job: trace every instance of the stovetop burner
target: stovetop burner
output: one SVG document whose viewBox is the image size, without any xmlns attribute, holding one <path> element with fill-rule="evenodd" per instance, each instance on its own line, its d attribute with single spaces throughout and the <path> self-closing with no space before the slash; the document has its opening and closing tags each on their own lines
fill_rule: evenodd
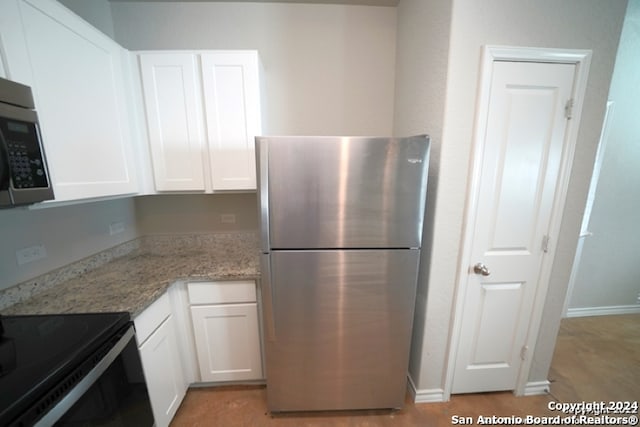
<svg viewBox="0 0 640 427">
<path fill-rule="evenodd" d="M 129 313 L 99 313 L 91 314 L 39 315 L 33 316 L 1 316 L 0 321 L 0 425 L 4 425 L 27 407 L 36 399 L 54 385 L 71 370 L 94 351 L 108 338 L 130 321 Z"/>
</svg>

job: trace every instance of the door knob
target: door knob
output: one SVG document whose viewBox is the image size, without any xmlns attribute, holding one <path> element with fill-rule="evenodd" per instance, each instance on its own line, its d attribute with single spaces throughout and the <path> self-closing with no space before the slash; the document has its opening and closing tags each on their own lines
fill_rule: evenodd
<svg viewBox="0 0 640 427">
<path fill-rule="evenodd" d="M 478 263 L 474 265 L 473 270 L 475 274 L 478 274 L 484 276 L 489 276 L 490 272 L 487 266 L 486 266 L 482 263 Z"/>
</svg>

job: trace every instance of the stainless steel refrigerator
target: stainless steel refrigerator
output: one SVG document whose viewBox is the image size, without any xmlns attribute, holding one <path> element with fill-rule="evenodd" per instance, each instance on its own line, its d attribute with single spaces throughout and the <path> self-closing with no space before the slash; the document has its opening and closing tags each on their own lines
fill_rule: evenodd
<svg viewBox="0 0 640 427">
<path fill-rule="evenodd" d="M 256 137 L 256 148 L 261 229 L 261 268 L 268 406 L 271 412 L 384 408 L 401 408 L 404 402 L 426 192 L 429 138 L 425 135 L 406 138 L 322 137 Z"/>
</svg>

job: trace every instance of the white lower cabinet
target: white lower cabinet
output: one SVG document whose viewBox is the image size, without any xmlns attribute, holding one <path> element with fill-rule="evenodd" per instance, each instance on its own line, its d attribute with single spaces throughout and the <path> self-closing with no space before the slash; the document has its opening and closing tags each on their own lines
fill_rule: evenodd
<svg viewBox="0 0 640 427">
<path fill-rule="evenodd" d="M 169 425 L 180 405 L 190 384 L 197 383 L 239 381 L 258 381 L 264 379 L 263 371 L 256 283 L 249 281 L 195 282 L 176 282 L 169 290 L 134 319 L 137 341 L 154 416 L 156 427 L 165 427 Z"/>
<path fill-rule="evenodd" d="M 164 427 L 169 425 L 185 395 L 187 387 L 179 354 L 174 323 L 168 296 L 166 293 L 134 320 L 136 328 L 140 354 L 155 421 L 155 427 Z"/>
<path fill-rule="evenodd" d="M 205 382 L 216 382 L 258 380 L 264 379 L 263 375 L 257 301 L 254 281 L 202 282 L 188 284 L 189 298 L 197 356 L 201 380 Z"/>
</svg>

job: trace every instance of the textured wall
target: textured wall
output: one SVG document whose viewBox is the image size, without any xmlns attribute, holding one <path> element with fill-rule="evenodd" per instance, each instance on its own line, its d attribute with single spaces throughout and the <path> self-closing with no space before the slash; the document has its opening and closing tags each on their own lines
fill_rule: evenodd
<svg viewBox="0 0 640 427">
<path fill-rule="evenodd" d="M 546 379 L 553 350 L 574 253 L 592 165 L 601 125 L 619 36 L 626 5 L 626 0 L 607 2 L 587 0 L 520 2 L 497 0 L 478 2 L 474 0 L 460 0 L 453 3 L 444 121 L 438 166 L 437 197 L 433 222 L 433 247 L 428 274 L 428 287 L 419 377 L 414 379 L 419 389 L 430 390 L 443 389 L 447 358 L 450 350 L 448 343 L 451 330 L 451 317 L 457 281 L 472 142 L 481 51 L 483 44 L 586 49 L 593 49 L 593 58 L 566 205 L 544 315 L 530 379 L 534 381 Z M 429 9 L 415 10 L 424 21 L 429 20 Z M 417 44 L 413 49 L 415 55 L 421 55 L 421 46 Z M 399 10 L 411 2 L 401 0 Z M 425 74 L 424 85 L 429 84 L 429 75 Z M 405 24 L 400 20 L 398 26 L 400 32 Z"/>
<path fill-rule="evenodd" d="M 0 289 L 6 288 L 132 239 L 138 237 L 133 198 L 122 199 L 32 210 L 25 208 L 16 208 L 8 210 L 0 210 Z M 20 249 L 44 243 L 47 254 L 46 258 L 22 266 L 18 265 L 15 252 Z M 123 222 L 125 230 L 122 234 L 110 235 L 110 225 L 115 222 Z"/>
<path fill-rule="evenodd" d="M 568 308 L 584 308 L 635 305 L 640 291 L 640 264 L 637 259 L 640 248 L 640 228 L 638 222 L 640 207 L 640 113 L 640 0 L 630 0 L 619 46 L 608 99 L 614 102 L 609 121 L 608 134 L 599 179 L 588 229 L 594 234 L 585 238 L 582 255 L 577 273 L 575 284 Z"/>
<path fill-rule="evenodd" d="M 391 7 L 261 3 L 210 3 L 202 2 L 180 3 L 112 3 L 116 40 L 130 50 L 153 49 L 258 49 L 264 67 L 266 123 L 270 134 L 349 135 L 386 135 L 392 132 L 395 55 L 396 9 Z"/>
<path fill-rule="evenodd" d="M 398 7 L 398 21 L 396 71 L 396 95 L 394 113 L 394 133 L 398 135 L 408 135 L 426 133 L 431 136 L 431 145 L 427 200 L 416 307 L 409 369 L 412 380 L 421 388 L 419 380 L 424 374 L 424 369 L 443 373 L 445 367 L 424 364 L 423 351 L 428 347 L 446 348 L 448 336 L 443 334 L 436 336 L 424 332 L 428 315 L 431 328 L 433 322 L 447 325 L 449 316 L 435 320 L 426 310 L 430 261 L 432 253 L 433 225 L 437 196 L 437 188 L 442 135 L 451 12 L 451 2 L 447 0 L 402 0 Z"/>
<path fill-rule="evenodd" d="M 62 4 L 68 8 L 108 36 L 112 38 L 114 37 L 114 30 L 110 4 L 108 0 L 57 0 Z"/>
<path fill-rule="evenodd" d="M 142 235 L 168 233 L 214 232 L 219 231 L 239 230 L 243 231 L 248 230 L 253 231 L 258 229 L 258 215 L 256 193 L 240 193 L 234 194 L 197 195 L 190 194 L 178 195 L 156 195 L 139 197 L 135 199 L 136 215 L 139 225 L 139 231 Z M 232 214 L 236 216 L 236 222 L 232 224 L 220 221 L 223 214 Z"/>
</svg>

